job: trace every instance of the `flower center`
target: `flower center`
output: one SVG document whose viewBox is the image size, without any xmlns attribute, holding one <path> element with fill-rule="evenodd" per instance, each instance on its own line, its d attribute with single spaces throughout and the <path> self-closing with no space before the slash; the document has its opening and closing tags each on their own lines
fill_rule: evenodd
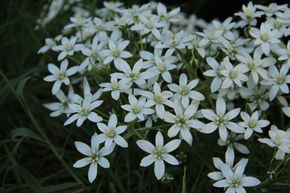
<svg viewBox="0 0 290 193">
<path fill-rule="evenodd" d="M 107 136 L 110 138 L 114 138 L 116 133 L 115 132 L 114 130 L 110 129 L 109 130 L 107 133 Z"/>
<path fill-rule="evenodd" d="M 88 110 L 86 108 L 82 108 L 81 111 L 81 115 L 86 116 L 88 114 Z"/>
<path fill-rule="evenodd" d="M 177 40 L 176 42 L 175 40 L 171 42 L 172 45 L 176 45 L 177 44 Z"/>
<path fill-rule="evenodd" d="M 188 94 L 189 90 L 188 90 L 187 86 L 181 86 L 180 93 L 180 94 L 184 96 Z"/>
<path fill-rule="evenodd" d="M 237 71 L 233 71 L 230 73 L 230 77 L 233 79 L 237 78 L 238 76 L 238 72 Z"/>
<path fill-rule="evenodd" d="M 253 9 L 245 8 L 244 11 L 244 13 L 247 15 L 245 16 L 252 17 L 253 13 Z"/>
<path fill-rule="evenodd" d="M 281 23 L 278 21 L 276 21 L 274 25 L 275 27 L 275 28 L 279 29 L 281 27 Z"/>
<path fill-rule="evenodd" d="M 117 82 L 115 81 L 111 83 L 112 89 L 115 90 L 119 88 L 119 86 Z"/>
<path fill-rule="evenodd" d="M 186 120 L 182 118 L 179 120 L 180 124 L 184 125 L 186 122 Z"/>
<path fill-rule="evenodd" d="M 152 29 L 154 27 L 153 22 L 151 19 L 150 22 L 149 20 L 147 24 L 146 22 L 146 27 L 150 29 Z"/>
<path fill-rule="evenodd" d="M 68 51 L 72 49 L 72 45 L 70 43 L 66 43 L 65 46 L 66 50 L 68 50 Z"/>
<path fill-rule="evenodd" d="M 255 120 L 251 120 L 249 123 L 249 126 L 252 128 L 256 126 L 256 121 Z"/>
<path fill-rule="evenodd" d="M 65 76 L 63 73 L 58 73 L 58 76 L 57 74 L 58 79 L 62 80 L 63 78 L 64 80 Z"/>
<path fill-rule="evenodd" d="M 118 57 L 119 55 L 119 50 L 118 49 L 114 49 L 113 51 L 112 49 L 112 54 L 114 57 Z"/>
<path fill-rule="evenodd" d="M 77 19 L 77 23 L 79 24 L 83 23 L 81 22 L 83 21 L 81 16 L 78 16 Z"/>
<path fill-rule="evenodd" d="M 93 160 L 96 160 L 98 158 L 97 154 L 93 153 L 91 156 L 92 161 Z"/>
<path fill-rule="evenodd" d="M 164 150 L 161 148 L 157 148 L 154 153 L 157 159 L 162 159 L 164 154 Z"/>
<path fill-rule="evenodd" d="M 133 113 L 138 114 L 139 113 L 141 109 L 140 109 L 139 105 L 134 105 L 133 109 Z"/>
<path fill-rule="evenodd" d="M 157 102 L 161 102 L 162 100 L 162 96 L 155 96 L 155 101 Z"/>
<path fill-rule="evenodd" d="M 280 76 L 276 78 L 276 82 L 279 84 L 282 84 L 284 81 L 284 77 Z"/>
<path fill-rule="evenodd" d="M 218 121 L 220 124 L 223 124 L 225 121 L 223 117 L 220 117 Z"/>
<path fill-rule="evenodd" d="M 266 33 L 262 34 L 262 37 L 261 37 L 263 41 L 268 41 L 270 36 L 269 35 L 268 33 Z"/>
<path fill-rule="evenodd" d="M 232 179 L 232 184 L 235 185 L 236 185 L 240 182 L 238 180 L 234 179 L 233 181 Z"/>
<path fill-rule="evenodd" d="M 63 102 L 62 103 L 63 107 L 66 107 L 64 108 L 68 107 L 68 104 L 70 104 L 66 101 L 65 101 Z"/>
<path fill-rule="evenodd" d="M 130 78 L 134 79 L 136 75 L 134 74 L 136 73 L 130 73 L 129 76 Z"/>
<path fill-rule="evenodd" d="M 166 69 L 164 64 L 162 63 L 158 63 L 156 64 L 159 69 L 161 72 L 165 71 L 165 69 Z"/>
<path fill-rule="evenodd" d="M 276 144 L 280 144 L 281 140 L 281 135 L 277 135 L 276 134 L 275 139 Z"/>
</svg>

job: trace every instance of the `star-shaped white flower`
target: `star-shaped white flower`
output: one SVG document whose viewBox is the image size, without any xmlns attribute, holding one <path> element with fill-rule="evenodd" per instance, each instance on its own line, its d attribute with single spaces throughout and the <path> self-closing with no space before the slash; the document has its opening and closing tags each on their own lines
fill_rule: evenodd
<svg viewBox="0 0 290 193">
<path fill-rule="evenodd" d="M 286 131 L 288 132 L 278 129 L 276 125 L 272 125 L 271 128 L 268 133 L 269 133 L 270 139 L 269 138 L 265 138 L 257 139 L 262 143 L 264 143 L 271 147 L 277 147 L 278 149 L 278 150 L 275 155 L 276 160 L 280 160 L 284 159 L 286 153 L 290 153 L 290 130 Z"/>
<path fill-rule="evenodd" d="M 97 91 L 94 95 L 91 94 L 89 85 L 86 78 L 85 77 L 83 82 L 84 92 L 84 98 L 81 102 L 73 104 L 68 105 L 73 111 L 73 115 L 63 124 L 66 125 L 70 124 L 76 120 L 77 120 L 77 127 L 80 127 L 87 118 L 91 121 L 95 123 L 99 122 L 103 120 L 97 113 L 93 112 L 94 109 L 100 106 L 103 102 L 103 100 L 98 100 L 102 92 L 102 90 L 101 89 Z"/>
<path fill-rule="evenodd" d="M 206 124 L 204 128 L 200 130 L 201 132 L 206 133 L 211 133 L 215 131 L 217 129 L 219 129 L 219 134 L 222 140 L 226 141 L 228 137 L 228 133 L 227 129 L 228 129 L 236 133 L 244 133 L 245 129 L 236 123 L 232 122 L 231 120 L 235 118 L 239 115 L 240 111 L 240 108 L 236 108 L 226 113 L 226 105 L 225 100 L 221 97 L 219 97 L 216 102 L 216 112 L 215 112 L 211 109 L 203 109 L 202 112 L 203 116 L 207 119 L 211 121 L 211 122 Z"/>
<path fill-rule="evenodd" d="M 153 114 L 154 112 L 155 111 L 148 107 L 151 107 L 152 105 L 153 104 L 148 104 L 150 103 L 146 102 L 146 98 L 142 97 L 138 100 L 137 99 L 135 96 L 130 94 L 128 98 L 129 100 L 130 106 L 129 104 L 120 106 L 123 108 L 123 109 L 129 112 L 125 117 L 125 122 L 129 122 L 134 121 L 137 117 L 140 121 L 144 121 L 145 117 L 143 116 L 146 115 Z"/>
<path fill-rule="evenodd" d="M 213 184 L 213 186 L 221 188 L 226 188 L 226 193 L 246 193 L 246 191 L 243 187 L 251 187 L 256 186 L 261 183 L 259 179 L 252 177 L 244 175 L 244 171 L 247 163 L 247 161 L 244 161 L 239 164 L 236 168 L 233 168 L 229 165 L 222 165 L 221 168 L 222 174 L 225 178 L 218 181 Z"/>
<path fill-rule="evenodd" d="M 227 56 L 222 62 L 225 68 L 226 69 L 221 70 L 221 74 L 226 77 L 225 78 L 223 81 L 221 88 L 225 89 L 228 88 L 232 87 L 236 84 L 238 87 L 242 87 L 242 83 L 248 80 L 248 77 L 243 73 L 245 73 L 249 70 L 248 69 L 245 65 L 240 64 L 235 66 L 234 67 Z"/>
<path fill-rule="evenodd" d="M 168 87 L 171 91 L 175 92 L 174 98 L 178 100 L 182 99 L 181 100 L 183 106 L 186 107 L 188 106 L 190 102 L 190 98 L 196 101 L 201 101 L 205 99 L 203 95 L 200 93 L 191 89 L 195 88 L 199 81 L 199 79 L 197 79 L 193 80 L 188 83 L 188 80 L 186 74 L 182 73 L 179 78 L 179 85 L 173 83 L 168 85 Z"/>
<path fill-rule="evenodd" d="M 198 120 L 193 117 L 195 113 L 196 113 L 198 109 L 199 103 L 193 103 L 185 108 L 175 101 L 174 108 L 175 115 L 167 111 L 165 112 L 164 117 L 164 121 L 173 124 L 169 129 L 167 133 L 169 137 L 174 137 L 179 133 L 180 138 L 183 139 L 190 145 L 192 144 L 192 136 L 190 132 L 190 128 L 200 129 L 205 126 L 204 125 L 201 121 Z"/>
<path fill-rule="evenodd" d="M 173 93 L 169 91 L 165 91 L 161 92 L 161 90 L 160 85 L 156 82 L 155 81 L 153 88 L 153 92 L 145 91 L 140 91 L 140 94 L 148 98 L 148 100 L 147 102 L 153 106 L 155 106 L 155 110 L 158 116 L 162 119 L 164 118 L 165 109 L 164 105 L 168 106 L 172 108 L 173 108 L 174 105 L 172 101 L 169 100 L 169 98 L 173 96 Z"/>
<path fill-rule="evenodd" d="M 127 126 L 118 126 L 117 128 L 117 116 L 114 114 L 112 114 L 109 119 L 108 125 L 106 125 L 103 123 L 97 123 L 98 129 L 103 133 L 99 135 L 98 135 L 97 139 L 99 143 L 101 143 L 105 142 L 105 147 L 108 147 L 112 145 L 112 143 L 114 143 L 122 147 L 128 147 L 128 144 L 124 138 L 119 135 L 124 132 L 127 128 Z"/>
<path fill-rule="evenodd" d="M 259 133 L 261 133 L 263 132 L 261 128 L 268 126 L 271 123 L 267 120 L 259 120 L 259 113 L 260 112 L 256 111 L 250 116 L 248 113 L 244 112 L 241 112 L 241 117 L 243 120 L 244 121 L 239 123 L 242 127 L 246 128 L 245 134 L 244 137 L 245 140 L 249 139 L 253 133 L 255 131 Z"/>
<path fill-rule="evenodd" d="M 75 142 L 75 145 L 78 151 L 82 154 L 86 156 L 85 158 L 81 159 L 74 163 L 73 167 L 77 168 L 81 168 L 86 166 L 90 164 L 89 170 L 88 173 L 88 178 L 91 184 L 94 181 L 97 176 L 97 172 L 98 166 L 99 165 L 104 168 L 108 168 L 110 167 L 110 163 L 109 162 L 104 156 L 108 155 L 113 151 L 114 147 L 114 145 L 113 145 L 108 148 L 102 147 L 104 148 L 99 149 L 99 143 L 97 139 L 97 135 L 96 133 L 92 136 L 91 141 L 91 147 L 86 144 L 82 142 L 78 141 Z"/>
<path fill-rule="evenodd" d="M 49 72 L 53 75 L 49 75 L 44 78 L 44 80 L 50 82 L 54 82 L 54 84 L 52 88 L 52 94 L 56 94 L 60 89 L 63 82 L 65 85 L 69 85 L 70 83 L 69 75 L 70 76 L 74 75 L 78 70 L 78 68 L 77 66 L 67 69 L 68 67 L 68 60 L 65 60 L 61 62 L 61 65 L 59 69 L 56 65 L 50 63 L 49 65 L 48 63 L 48 68 Z"/>
<path fill-rule="evenodd" d="M 175 139 L 171 141 L 164 145 L 164 141 L 163 136 L 160 131 L 158 131 L 155 138 L 155 147 L 153 144 L 146 140 L 139 140 L 137 141 L 137 145 L 144 151 L 150 154 L 142 159 L 140 165 L 140 166 L 145 167 L 149 166 L 150 165 L 154 162 L 154 172 L 157 179 L 160 180 L 163 176 L 165 172 L 165 166 L 164 161 L 172 165 L 178 165 L 179 163 L 177 159 L 173 156 L 169 154 L 171 152 L 178 148 L 181 142 L 181 140 L 177 139 Z"/>
</svg>

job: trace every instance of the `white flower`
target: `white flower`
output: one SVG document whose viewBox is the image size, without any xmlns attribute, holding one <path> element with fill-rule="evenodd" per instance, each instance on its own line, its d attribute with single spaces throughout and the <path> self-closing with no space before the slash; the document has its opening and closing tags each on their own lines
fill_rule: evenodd
<svg viewBox="0 0 290 193">
<path fill-rule="evenodd" d="M 227 151 L 225 154 L 225 162 L 223 162 L 220 158 L 216 157 L 213 157 L 213 159 L 214 167 L 220 171 L 209 172 L 208 177 L 216 181 L 219 180 L 224 179 L 225 177 L 222 172 L 222 167 L 224 167 L 226 165 L 230 166 L 231 168 L 235 169 L 240 165 L 246 163 L 247 163 L 248 160 L 246 159 L 241 159 L 238 163 L 234 165 L 234 163 L 235 155 L 233 151 Z"/>
<path fill-rule="evenodd" d="M 148 79 L 149 79 L 157 75 L 158 72 L 154 71 L 150 69 L 144 72 L 140 72 L 143 67 L 143 60 L 141 59 L 139 59 L 135 64 L 133 68 L 134 69 L 131 69 L 128 63 L 124 61 L 120 67 L 120 70 L 124 73 L 114 73 L 110 75 L 120 79 L 122 80 L 118 83 L 121 85 L 125 87 L 131 87 L 133 83 L 135 83 L 139 86 L 141 87 L 146 84 L 145 80 Z"/>
<path fill-rule="evenodd" d="M 114 114 L 112 114 L 109 119 L 108 125 L 102 124 L 104 123 L 97 123 L 98 129 L 103 133 L 99 135 L 98 135 L 97 139 L 99 143 L 101 143 L 105 142 L 105 147 L 109 147 L 114 143 L 122 147 L 128 147 L 128 144 L 123 137 L 120 136 L 120 134 L 124 132 L 127 128 L 127 126 L 118 126 L 117 128 L 117 116 Z"/>
<path fill-rule="evenodd" d="M 68 116 L 72 113 L 73 113 L 73 110 L 69 108 L 69 105 L 73 103 L 76 103 L 81 100 L 81 97 L 79 95 L 75 94 L 74 93 L 73 89 L 70 85 L 69 89 L 68 94 L 66 97 L 61 89 L 55 95 L 60 102 L 56 102 L 44 104 L 44 107 L 49 108 L 47 109 L 54 111 L 49 116 L 56 117 L 64 113 Z"/>
<path fill-rule="evenodd" d="M 129 89 L 128 85 L 120 85 L 120 81 L 117 80 L 119 79 L 115 78 L 117 77 L 111 76 L 111 82 L 109 83 L 101 83 L 100 86 L 103 87 L 103 92 L 110 91 L 111 91 L 111 96 L 114 100 L 118 100 L 120 96 L 121 95 L 119 94 L 125 90 Z"/>
<path fill-rule="evenodd" d="M 91 184 L 94 181 L 97 175 L 97 169 L 98 165 L 99 165 L 104 168 L 108 168 L 110 167 L 110 163 L 109 162 L 104 156 L 108 155 L 113 151 L 114 147 L 113 145 L 108 148 L 102 147 L 104 148 L 99 149 L 99 143 L 97 139 L 97 135 L 96 133 L 92 136 L 91 141 L 91 147 L 86 144 L 82 142 L 78 141 L 75 142 L 75 145 L 78 151 L 82 154 L 86 156 L 85 158 L 81 159 L 74 163 L 73 167 L 77 168 L 81 168 L 87 166 L 89 163 L 90 165 L 88 173 L 88 178 Z"/>
<path fill-rule="evenodd" d="M 236 108 L 226 113 L 226 105 L 225 100 L 221 97 L 219 97 L 216 102 L 216 113 L 211 109 L 204 109 L 203 108 L 202 113 L 204 117 L 205 118 L 211 121 L 211 122 L 206 124 L 205 127 L 200 130 L 201 132 L 206 133 L 211 133 L 215 131 L 217 129 L 219 129 L 219 133 L 220 137 L 223 141 L 226 141 L 228 137 L 228 133 L 227 129 L 228 129 L 236 133 L 244 133 L 245 129 L 236 123 L 232 122 L 231 120 L 235 118 L 239 115 L 240 111 L 240 108 Z"/>
<path fill-rule="evenodd" d="M 86 119 L 88 119 L 94 123 L 99 122 L 103 120 L 97 113 L 93 112 L 93 110 L 100 106 L 103 102 L 103 100 L 96 100 L 100 97 L 102 90 L 98 90 L 94 95 L 91 94 L 89 85 L 86 78 L 84 78 L 83 86 L 84 88 L 84 99 L 78 104 L 79 103 L 74 104 L 70 104 L 69 107 L 70 108 L 74 111 L 74 114 L 63 124 L 66 125 L 70 124 L 76 120 L 77 120 L 77 127 L 80 127 Z"/>
<path fill-rule="evenodd" d="M 156 82 L 155 81 L 153 88 L 153 93 L 148 91 L 140 91 L 140 93 L 141 95 L 146 97 L 148 100 L 147 102 L 153 106 L 155 106 L 155 110 L 158 116 L 162 119 L 164 118 L 165 109 L 164 105 L 166 105 L 172 108 L 173 108 L 174 104 L 169 99 L 171 96 L 172 98 L 173 93 L 169 91 L 165 91 L 161 92 L 161 90 L 160 85 Z"/>
<path fill-rule="evenodd" d="M 164 117 L 164 121 L 173 124 L 169 129 L 167 134 L 170 138 L 175 137 L 179 132 L 179 137 L 185 140 L 190 146 L 192 143 L 192 136 L 190 132 L 190 128 L 200 129 L 205 126 L 204 125 L 203 123 L 193 118 L 193 115 L 197 112 L 199 104 L 200 103 L 193 103 L 185 108 L 183 108 L 180 104 L 175 101 L 174 109 L 175 115 L 167 111 L 165 112 Z"/>
<path fill-rule="evenodd" d="M 282 5 L 277 5 L 277 3 L 271 3 L 267 6 L 260 5 L 256 5 L 257 8 L 263 11 L 264 11 L 264 13 L 267 17 L 271 17 L 275 14 L 281 11 L 285 11 L 283 10 L 287 9 L 287 5 L 286 4 Z"/>
<path fill-rule="evenodd" d="M 250 75 L 255 84 L 252 85 L 254 85 L 258 83 L 259 81 L 259 74 L 263 79 L 267 79 L 268 78 L 268 74 L 265 68 L 273 65 L 276 63 L 276 59 L 272 57 L 261 58 L 262 54 L 257 48 L 254 53 L 253 57 L 251 57 L 248 53 L 244 52 L 236 55 L 237 59 L 243 64 L 246 65 L 246 66 L 250 72 Z"/>
<path fill-rule="evenodd" d="M 256 109 L 259 105 L 259 107 L 262 111 L 266 111 L 269 108 L 270 104 L 268 103 L 269 93 L 266 86 L 262 86 L 258 87 L 256 84 L 255 87 L 251 88 L 248 88 L 244 87 L 240 88 L 240 92 L 241 96 L 249 101 L 253 108 L 254 109 Z"/>
<path fill-rule="evenodd" d="M 244 136 L 245 140 L 249 139 L 253 133 L 253 131 L 255 131 L 259 133 L 261 133 L 263 132 L 261 128 L 268 126 L 271 123 L 267 120 L 259 120 L 259 112 L 257 111 L 255 111 L 251 116 L 245 112 L 241 112 L 240 114 L 242 119 L 243 119 L 243 122 L 238 123 L 243 127 L 246 128 L 245 134 Z"/>
<path fill-rule="evenodd" d="M 178 61 L 177 57 L 173 56 L 172 57 L 173 51 L 173 50 L 168 49 L 163 57 L 162 54 L 162 49 L 154 49 L 154 54 L 153 54 L 150 52 L 146 51 L 142 51 L 140 52 L 140 56 L 145 60 L 144 65 L 147 66 L 151 66 L 150 70 L 160 73 L 163 79 L 167 82 L 172 82 L 172 78 L 170 72 L 168 71 L 175 69 L 177 66 L 173 63 L 175 63 Z"/>
<path fill-rule="evenodd" d="M 214 77 L 214 78 L 211 84 L 211 92 L 216 92 L 221 86 L 223 79 L 223 77 L 220 72 L 222 68 L 222 65 L 219 65 L 217 61 L 214 58 L 210 57 L 209 57 L 205 59 L 207 63 L 212 69 L 205 71 L 203 74 L 210 77 Z"/>
<path fill-rule="evenodd" d="M 141 22 L 132 26 L 130 29 L 133 31 L 141 31 L 142 36 L 143 35 L 153 31 L 154 30 L 158 30 L 156 29 L 160 28 L 164 26 L 164 24 L 160 23 L 157 16 L 153 15 L 146 16 L 142 15 L 139 16 Z"/>
<path fill-rule="evenodd" d="M 48 63 L 48 68 L 49 72 L 53 75 L 49 75 L 44 78 L 44 80 L 50 82 L 54 82 L 54 84 L 52 88 L 52 94 L 56 94 L 59 91 L 62 84 L 63 82 L 65 85 L 69 85 L 70 83 L 69 75 L 70 77 L 78 71 L 78 67 L 77 66 L 67 69 L 68 65 L 68 61 L 66 60 L 65 60 L 61 62 L 61 65 L 59 69 L 56 65 L 50 63 L 49 65 Z"/>
<path fill-rule="evenodd" d="M 87 58 L 81 63 L 79 67 L 79 71 L 85 70 L 86 68 L 90 71 L 94 65 L 97 65 L 97 62 L 101 60 L 100 52 L 103 48 L 105 43 L 100 41 L 98 36 L 95 36 L 92 41 L 91 46 L 90 44 L 88 49 L 88 47 L 83 45 L 83 44 L 77 47 L 81 51 L 83 55 L 87 56 Z"/>
<path fill-rule="evenodd" d="M 278 59 L 278 60 L 285 61 L 285 64 L 289 65 L 287 66 L 290 67 L 290 41 L 288 41 L 287 46 L 286 48 L 280 48 L 278 51 L 278 52 L 280 56 Z"/>
<path fill-rule="evenodd" d="M 89 30 L 95 33 L 96 33 L 96 35 L 100 37 L 104 35 L 106 31 L 113 31 L 114 29 L 115 22 L 114 21 L 110 21 L 106 22 L 101 19 L 97 17 L 94 17 L 94 18 L 92 22 L 88 22 L 87 27 Z"/>
<path fill-rule="evenodd" d="M 180 8 L 179 7 L 174 9 L 169 12 L 168 13 L 166 8 L 163 3 L 158 3 L 157 8 L 157 13 L 160 21 L 167 22 L 165 21 L 174 22 L 178 21 L 176 17 L 175 16 L 180 12 Z"/>
<path fill-rule="evenodd" d="M 218 181 L 213 184 L 213 186 L 221 188 L 226 188 L 226 193 L 246 193 L 246 191 L 243 187 L 251 187 L 256 186 L 261 183 L 260 180 L 254 177 L 251 177 L 244 175 L 244 171 L 247 163 L 247 161 L 244 161 L 239 164 L 235 169 L 233 168 L 229 165 L 222 165 L 221 168 L 222 174 L 225 178 Z"/>
<path fill-rule="evenodd" d="M 257 24 L 257 22 L 256 18 L 260 17 L 264 13 L 260 11 L 256 11 L 256 5 L 252 5 L 254 4 L 250 1 L 247 6 L 243 5 L 242 8 L 243 11 L 241 12 L 236 13 L 235 15 L 240 16 L 242 20 L 239 22 L 238 22 L 236 27 L 244 27 L 245 25 L 249 25 L 253 26 Z"/>
<path fill-rule="evenodd" d="M 78 16 L 72 17 L 71 16 L 70 20 L 72 23 L 65 26 L 65 29 L 76 27 L 81 27 L 85 25 L 90 19 L 91 18 L 84 18 L 80 15 L 76 15 Z"/>
<path fill-rule="evenodd" d="M 173 83 L 168 85 L 168 87 L 171 91 L 175 92 L 174 98 L 178 100 L 182 99 L 181 100 L 183 106 L 186 107 L 189 105 L 190 101 L 189 97 L 195 101 L 201 101 L 205 99 L 203 95 L 200 93 L 191 89 L 195 88 L 199 81 L 199 79 L 197 79 L 193 80 L 188 83 L 188 80 L 186 74 L 182 73 L 179 78 L 179 85 Z"/>
<path fill-rule="evenodd" d="M 120 7 L 124 4 L 123 3 L 111 1 L 107 2 L 105 2 L 103 3 L 105 7 L 106 8 L 111 11 L 117 12 L 120 11 Z"/>
<path fill-rule="evenodd" d="M 158 131 L 155 138 L 155 147 L 153 144 L 146 140 L 139 140 L 137 141 L 137 145 L 144 151 L 150 154 L 142 159 L 140 165 L 140 166 L 145 167 L 149 166 L 150 165 L 154 162 L 154 172 L 157 179 L 160 180 L 163 176 L 165 172 L 165 166 L 164 161 L 172 165 L 178 165 L 179 163 L 177 159 L 173 156 L 169 154 L 171 152 L 175 150 L 180 145 L 181 141 L 182 140 L 176 139 L 171 141 L 164 145 L 164 141 L 163 136 L 160 131 Z"/>
<path fill-rule="evenodd" d="M 243 82 L 248 80 L 248 78 L 244 73 L 248 71 L 247 67 L 241 64 L 238 65 L 234 67 L 231 62 L 230 62 L 228 57 L 227 57 L 223 60 L 222 64 L 225 68 L 225 69 L 220 71 L 222 75 L 223 75 L 226 77 L 223 81 L 221 88 L 224 88 L 222 89 L 233 87 L 235 83 L 238 87 L 242 87 L 242 84 Z"/>
<path fill-rule="evenodd" d="M 127 62 L 122 58 L 126 58 L 124 59 L 131 57 L 132 55 L 130 52 L 126 51 L 123 50 L 128 46 L 129 42 L 128 40 L 123 41 L 119 42 L 114 42 L 113 40 L 109 39 L 108 45 L 109 43 L 109 49 L 103 50 L 101 51 L 100 55 L 102 55 L 102 57 L 105 57 L 104 62 L 104 64 L 107 64 L 113 61 L 115 66 L 119 71 L 120 69 L 121 71 L 123 64 Z"/>
<path fill-rule="evenodd" d="M 152 105 L 153 104 L 148 104 L 150 103 L 146 102 L 146 98 L 142 97 L 138 100 L 137 99 L 134 95 L 129 95 L 129 101 L 130 105 L 124 105 L 120 106 L 125 110 L 130 112 L 125 116 L 125 122 L 129 122 L 134 121 L 137 117 L 140 121 L 144 121 L 144 115 L 147 115 L 155 113 L 153 112 L 155 111 L 148 107 L 151 107 Z"/>
<path fill-rule="evenodd" d="M 62 52 L 58 55 L 58 61 L 63 60 L 67 55 L 72 56 L 77 49 L 76 50 L 77 46 L 76 45 L 77 37 L 71 37 L 69 40 L 67 37 L 63 37 L 61 40 L 61 45 L 58 46 L 57 50 Z"/>
<path fill-rule="evenodd" d="M 286 153 L 290 153 L 290 133 L 282 130 L 280 130 L 276 127 L 278 126 L 272 125 L 271 128 L 268 133 L 269 133 L 270 139 L 269 138 L 265 138 L 257 139 L 262 143 L 264 143 L 271 147 L 277 147 L 278 149 L 278 150 L 275 155 L 276 160 L 280 160 L 284 159 Z"/>
<path fill-rule="evenodd" d="M 249 154 L 250 152 L 248 148 L 244 145 L 237 141 L 244 139 L 242 138 L 244 138 L 243 134 L 237 134 L 233 132 L 229 132 L 229 136 L 226 141 L 223 141 L 223 140 L 219 138 L 218 141 L 218 145 L 223 146 L 227 146 L 227 150 L 226 153 L 233 152 L 234 150 L 235 149 L 241 153 L 244 154 Z"/>
<path fill-rule="evenodd" d="M 39 54 L 40 53 L 44 53 L 49 50 L 51 49 L 51 50 L 55 51 L 57 50 L 56 41 L 52 38 L 45 38 L 45 45 L 39 49 L 37 53 Z"/>
<path fill-rule="evenodd" d="M 262 23 L 260 27 L 260 30 L 256 28 L 251 28 L 250 32 L 251 36 L 255 38 L 255 45 L 261 46 L 259 48 L 262 50 L 265 55 L 269 55 L 269 54 L 271 50 L 271 46 L 274 44 L 280 43 L 281 41 L 282 40 L 278 39 L 282 37 L 282 35 L 278 30 L 274 29 L 269 25 L 265 23 Z"/>
<path fill-rule="evenodd" d="M 276 96 L 279 90 L 280 90 L 284 93 L 288 94 L 289 93 L 289 89 L 287 83 L 290 83 L 290 75 L 287 75 L 289 68 L 287 65 L 283 65 L 280 70 L 280 73 L 277 68 L 277 67 L 273 65 L 269 69 L 269 76 L 270 76 L 268 80 L 263 80 L 261 83 L 262 85 L 271 86 L 270 94 L 269 95 L 269 99 L 272 101 Z"/>
<path fill-rule="evenodd" d="M 186 34 L 182 31 L 178 32 L 179 33 L 174 33 L 168 30 L 163 30 L 163 32 L 161 35 L 159 31 L 155 30 L 154 33 L 154 34 L 158 40 L 160 40 L 156 46 L 156 48 L 169 48 L 170 51 L 177 49 L 184 49 L 187 43 L 193 39 L 195 37 L 192 35 Z"/>
</svg>

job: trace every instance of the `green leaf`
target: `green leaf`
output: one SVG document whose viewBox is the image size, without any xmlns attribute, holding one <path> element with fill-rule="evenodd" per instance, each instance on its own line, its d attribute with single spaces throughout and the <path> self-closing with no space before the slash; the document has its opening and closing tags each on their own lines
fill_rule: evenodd
<svg viewBox="0 0 290 193">
<path fill-rule="evenodd" d="M 23 127 L 19 128 L 17 128 L 11 131 L 11 138 L 14 139 L 21 136 L 22 137 L 28 137 L 42 142 L 44 141 L 42 137 L 30 129 Z"/>
</svg>

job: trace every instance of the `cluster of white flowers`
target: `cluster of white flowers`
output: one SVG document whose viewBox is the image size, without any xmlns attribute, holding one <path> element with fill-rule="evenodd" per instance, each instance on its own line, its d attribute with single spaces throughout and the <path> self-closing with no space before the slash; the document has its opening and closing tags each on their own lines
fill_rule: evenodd
<svg viewBox="0 0 290 193">
<path fill-rule="evenodd" d="M 283 159 L 290 150 L 290 130 L 285 128 L 279 129 L 268 120 L 271 115 L 269 111 L 273 102 L 286 116 L 290 116 L 290 109 L 287 102 L 289 94 L 290 41 L 284 41 L 290 35 L 290 9 L 285 5 L 270 4 L 269 6 L 253 5 L 252 1 L 236 14 L 235 20 L 231 17 L 222 22 L 215 20 L 209 23 L 191 16 L 187 17 L 177 8 L 170 11 L 161 3 L 152 2 L 141 6 L 135 5 L 128 9 L 118 2 L 104 2 L 104 8 L 96 10 L 93 17 L 80 14 L 70 18 L 70 23 L 64 27 L 66 34 L 45 40 L 47 44 L 38 51 L 44 53 L 50 50 L 58 54 L 55 64 L 48 64 L 50 74 L 43 80 L 53 82 L 52 93 L 61 101 L 44 105 L 52 111 L 51 116 L 67 115 L 67 119 L 64 126 L 75 122 L 78 128 L 86 122 L 96 123 L 100 132 L 96 131 L 92 138 L 90 147 L 81 142 L 76 142 L 77 149 L 87 157 L 75 163 L 74 167 L 82 167 L 90 163 L 89 176 L 90 183 L 96 178 L 98 164 L 105 168 L 111 166 L 105 156 L 111 153 L 117 145 L 126 148 L 128 144 L 125 139 L 136 133 L 141 139 L 136 142 L 141 149 L 150 154 L 142 159 L 140 165 L 146 167 L 154 162 L 154 171 L 157 179 L 161 179 L 165 172 L 164 161 L 172 165 L 178 165 L 179 161 L 173 156 L 169 154 L 175 150 L 184 142 L 191 146 L 194 142 L 192 134 L 197 132 L 209 134 L 218 130 L 219 135 L 218 144 L 227 147 L 225 164 L 218 158 L 214 158 L 214 166 L 222 172 L 209 173 L 209 177 L 217 181 L 213 186 L 226 188 L 226 193 L 242 193 L 246 190 L 242 187 L 254 186 L 260 183 L 258 179 L 243 175 L 248 160 L 244 158 L 234 166 L 235 149 L 242 154 L 249 154 L 250 150 L 238 140 L 253 139 L 277 148 L 276 159 Z M 152 132 L 157 132 L 155 146 L 146 140 Z M 263 130 L 267 130 L 272 125 L 269 134 L 271 139 L 261 138 Z M 110 115 L 101 109 L 103 105 L 111 109 Z M 83 96 L 76 94 L 73 90 L 83 90 Z M 166 134 L 169 141 L 165 146 L 163 141 Z M 158 128 L 158 132 L 150 129 L 151 127 Z M 125 133 L 129 134 L 123 138 L 120 134 Z M 135 131 L 142 127 L 144 132 Z M 98 150 L 103 142 L 105 147 Z M 69 90 L 67 94 L 62 90 Z"/>
</svg>

